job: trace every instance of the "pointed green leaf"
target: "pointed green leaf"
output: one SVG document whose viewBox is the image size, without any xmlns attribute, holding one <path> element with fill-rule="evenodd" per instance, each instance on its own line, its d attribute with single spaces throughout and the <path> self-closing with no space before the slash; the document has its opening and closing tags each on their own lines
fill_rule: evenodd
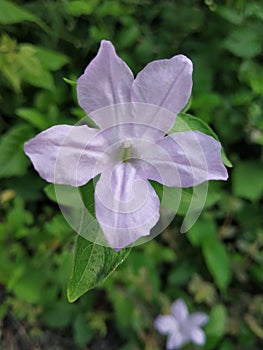
<svg viewBox="0 0 263 350">
<path fill-rule="evenodd" d="M 24 153 L 23 148 L 24 142 L 28 140 L 32 135 L 32 130 L 29 126 L 22 124 L 14 127 L 2 137 L 0 144 L 0 177 L 4 177 L 17 176 L 23 175 L 26 171 L 27 167 L 29 163 L 29 160 Z"/>
<path fill-rule="evenodd" d="M 48 28 L 44 22 L 43 22 L 36 16 L 32 13 L 26 10 L 21 6 L 19 6 L 10 1 L 4 0 L 0 0 L 0 24 L 7 25 L 18 23 L 25 21 L 29 21 L 37 23 L 43 30 L 48 31 Z"/>
<path fill-rule="evenodd" d="M 12 24 L 24 21 L 31 21 L 35 22 L 37 18 L 36 17 L 35 15 L 34 15 L 28 11 L 22 8 L 22 6 L 18 6 L 11 2 L 12 1 L 0 0 L 0 9 L 1 7 L 0 16 L 0 23 L 5 25 Z"/>
<path fill-rule="evenodd" d="M 202 219 L 201 217 L 201 219 L 197 221 L 193 227 L 187 232 L 187 236 L 193 246 L 199 246 L 203 244 L 207 239 L 214 238 L 215 236 L 216 230 L 216 226 L 214 221 L 210 219 Z"/>
<path fill-rule="evenodd" d="M 78 189 L 69 185 L 57 184 L 56 185 L 52 184 L 47 184 L 49 185 L 45 186 L 44 191 L 48 198 L 53 201 L 63 206 L 68 206 L 72 208 L 77 208 L 79 209 L 83 207 L 83 204 L 78 192 Z"/>
<path fill-rule="evenodd" d="M 74 16 L 88 15 L 93 13 L 94 9 L 98 3 L 100 1 L 98 0 L 91 0 L 87 1 L 79 0 L 71 0 L 70 2 L 66 2 L 64 6 L 65 6 L 66 11 L 71 15 Z"/>
<path fill-rule="evenodd" d="M 214 306 L 210 314 L 209 321 L 207 325 L 205 326 L 206 340 L 206 344 L 204 348 L 207 350 L 218 348 L 216 346 L 222 337 L 224 336 L 227 322 L 227 311 L 224 305 L 218 305 Z"/>
<path fill-rule="evenodd" d="M 36 55 L 40 61 L 43 66 L 49 70 L 53 71 L 54 70 L 55 71 L 59 69 L 69 61 L 69 58 L 65 55 L 59 52 L 55 51 L 42 47 L 38 46 L 34 46 L 34 47 L 36 51 Z"/>
<path fill-rule="evenodd" d="M 214 237 L 209 238 L 211 239 L 207 238 L 202 244 L 203 254 L 208 268 L 214 279 L 218 287 L 222 290 L 226 289 L 231 279 L 232 272 L 231 268 L 229 255 L 223 243 L 219 241 Z"/>
<path fill-rule="evenodd" d="M 80 236 L 78 236 L 76 242 L 74 254 L 73 270 L 70 279 L 67 291 L 68 300 L 72 302 L 76 301 L 81 295 L 100 284 L 125 260 L 130 252 L 131 248 L 126 248 L 117 252 L 110 248 L 98 245 L 87 240 Z"/>
<path fill-rule="evenodd" d="M 263 192 L 263 166 L 260 162 L 256 161 L 243 161 L 238 163 L 233 172 L 233 179 L 232 183 L 233 191 L 234 195 L 251 200 L 259 200 Z"/>
<path fill-rule="evenodd" d="M 36 109 L 32 108 L 18 108 L 16 111 L 16 115 L 25 120 L 42 131 L 43 130 L 51 126 L 52 124 L 48 119 L 46 115 L 40 112 Z"/>
</svg>

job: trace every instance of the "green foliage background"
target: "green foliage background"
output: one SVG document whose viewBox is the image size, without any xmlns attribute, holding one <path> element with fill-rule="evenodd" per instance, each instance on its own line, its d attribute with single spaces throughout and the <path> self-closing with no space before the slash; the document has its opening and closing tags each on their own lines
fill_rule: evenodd
<svg viewBox="0 0 263 350">
<path fill-rule="evenodd" d="M 206 325 L 207 342 L 203 349 L 228 350 L 256 350 L 263 348 L 263 232 L 262 219 L 263 170 L 262 161 L 263 131 L 263 74 L 262 65 L 263 9 L 261 1 L 230 0 L 226 1 L 200 0 L 155 1 L 151 0 L 78 0 L 18 1 L 0 0 L 0 216 L 0 306 L 1 342 L 3 349 L 88 349 L 155 350 L 165 348 L 165 338 L 159 335 L 153 327 L 153 321 L 158 314 L 168 313 L 171 302 L 180 296 L 185 299 L 191 311 L 202 310 L 210 315 L 210 322 Z M 67 302 L 66 289 L 72 266 L 72 251 L 75 235 L 60 213 L 58 206 L 47 197 L 44 191 L 46 184 L 33 169 L 23 150 L 23 143 L 42 130 L 56 124 L 74 124 L 85 115 L 78 106 L 74 88 L 63 81 L 63 76 L 75 81 L 96 53 L 101 39 L 110 39 L 120 55 L 136 74 L 150 61 L 183 53 L 194 61 L 194 85 L 190 112 L 208 123 L 218 135 L 227 155 L 233 164 L 228 182 L 211 182 L 205 209 L 197 222 L 186 235 L 179 232 L 185 210 L 183 205 L 172 225 L 153 241 L 135 248 L 126 260 L 111 277 L 98 288 L 89 292 L 72 304 Z M 196 349 L 192 344 L 184 349 Z"/>
</svg>

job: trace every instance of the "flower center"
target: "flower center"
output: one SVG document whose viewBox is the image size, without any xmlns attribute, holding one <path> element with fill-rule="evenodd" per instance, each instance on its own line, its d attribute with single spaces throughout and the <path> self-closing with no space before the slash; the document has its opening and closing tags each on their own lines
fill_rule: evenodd
<svg viewBox="0 0 263 350">
<path fill-rule="evenodd" d="M 129 140 L 125 140 L 123 143 L 121 150 L 120 160 L 124 162 L 126 162 L 130 160 L 131 158 L 132 144 Z"/>
</svg>

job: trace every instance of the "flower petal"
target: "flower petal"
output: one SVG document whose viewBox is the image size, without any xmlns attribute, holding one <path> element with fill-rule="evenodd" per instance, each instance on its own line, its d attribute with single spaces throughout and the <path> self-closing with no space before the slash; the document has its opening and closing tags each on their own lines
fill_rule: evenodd
<svg viewBox="0 0 263 350">
<path fill-rule="evenodd" d="M 135 129 L 136 129 L 133 133 L 135 137 L 138 129 L 139 128 L 143 129 L 143 134 L 138 135 L 141 137 L 143 136 L 148 137 L 149 135 L 153 138 L 159 138 L 164 135 L 170 130 L 174 123 L 174 114 L 166 109 L 162 108 L 158 106 L 144 103 L 132 102 L 131 102 L 108 106 L 90 113 L 90 116 L 101 129 L 105 129 L 126 124 L 130 124 L 130 130 L 127 136 Z"/>
<path fill-rule="evenodd" d="M 178 327 L 178 325 L 174 317 L 170 315 L 159 315 L 154 322 L 154 326 L 158 331 L 159 333 L 164 334 L 170 334 L 177 331 Z"/>
<path fill-rule="evenodd" d="M 97 138 L 99 131 L 96 129 L 91 129 L 85 125 L 81 126 L 58 125 L 50 128 L 42 132 L 24 144 L 24 151 L 31 160 L 35 168 L 38 172 L 40 176 L 49 182 L 57 184 L 63 184 L 75 186 L 80 186 L 86 183 L 98 174 L 100 169 L 97 164 L 97 158 L 102 152 L 103 148 L 102 138 Z"/>
<path fill-rule="evenodd" d="M 103 40 L 101 43 L 100 48 L 97 55 L 87 67 L 83 75 L 77 80 L 77 93 L 79 104 L 87 114 L 109 105 L 131 101 L 130 94 L 131 87 L 134 79 L 131 71 L 124 61 L 117 55 L 114 47 L 111 42 Z"/>
<path fill-rule="evenodd" d="M 132 101 L 137 102 L 143 102 L 160 106 L 167 109 L 175 114 L 178 114 L 186 104 L 191 94 L 192 84 L 192 62 L 186 57 L 182 55 L 178 55 L 168 59 L 158 60 L 150 63 L 139 73 L 134 81 L 132 88 Z"/>
<path fill-rule="evenodd" d="M 176 187 L 187 187 L 196 186 L 208 180 L 226 180 L 228 176 L 227 171 L 222 161 L 220 152 L 221 148 L 221 144 L 213 138 L 198 131 L 186 131 L 172 134 L 161 139 L 148 147 L 145 146 L 138 151 L 144 161 L 138 166 L 140 176 L 157 181 L 167 186 Z"/>
<path fill-rule="evenodd" d="M 199 327 L 204 325 L 208 322 L 209 318 L 207 314 L 200 312 L 196 312 L 189 316 L 189 318 L 190 322 L 194 325 Z"/>
<path fill-rule="evenodd" d="M 189 332 L 189 336 L 193 343 L 195 343 L 197 345 L 204 345 L 205 343 L 206 337 L 204 331 L 197 327 L 193 327 Z"/>
<path fill-rule="evenodd" d="M 184 343 L 188 341 L 188 339 L 182 333 L 178 332 L 175 332 L 168 336 L 167 343 L 167 350 L 173 350 L 180 349 L 184 344 Z"/>
<path fill-rule="evenodd" d="M 186 318 L 187 318 L 188 314 L 188 310 L 186 305 L 183 299 L 177 299 L 171 306 L 171 310 L 172 314 L 176 320 L 179 324 L 183 323 Z"/>
<path fill-rule="evenodd" d="M 151 229 L 157 222 L 159 218 L 159 207 L 160 205 L 158 197 L 148 181 L 140 179 L 137 175 L 136 170 L 129 162 L 122 162 L 115 166 L 111 173 L 108 170 L 103 172 L 96 186 L 95 193 L 95 207 L 96 217 L 110 247 L 114 249 L 121 249 L 136 241 L 143 236 L 149 235 Z"/>
</svg>

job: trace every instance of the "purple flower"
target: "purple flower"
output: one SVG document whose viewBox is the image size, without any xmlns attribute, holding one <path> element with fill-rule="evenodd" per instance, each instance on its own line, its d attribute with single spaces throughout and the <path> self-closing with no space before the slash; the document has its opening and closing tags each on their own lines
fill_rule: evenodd
<svg viewBox="0 0 263 350">
<path fill-rule="evenodd" d="M 161 315 L 157 317 L 154 323 L 155 328 L 162 334 L 168 334 L 167 345 L 167 350 L 180 349 L 184 344 L 188 342 L 192 342 L 198 345 L 205 345 L 205 334 L 201 328 L 204 325 L 208 322 L 208 317 L 205 313 L 199 312 L 194 313 L 189 315 L 186 304 L 182 299 L 179 299 L 171 305 L 171 315 Z"/>
<path fill-rule="evenodd" d="M 192 187 L 210 179 L 227 180 L 227 172 L 222 162 L 220 152 L 221 144 L 213 138 L 197 131 L 178 132 L 167 136 L 168 132 L 174 124 L 175 118 L 185 105 L 190 97 L 192 85 L 192 62 L 181 54 L 168 59 L 154 61 L 148 64 L 135 78 L 126 63 L 117 55 L 113 46 L 109 41 L 102 41 L 98 54 L 87 67 L 84 73 L 77 81 L 77 93 L 79 104 L 99 128 L 91 128 L 86 125 L 75 126 L 63 125 L 54 126 L 44 131 L 26 143 L 24 149 L 41 177 L 50 183 L 81 186 L 100 174 L 95 190 L 95 212 L 97 220 L 110 247 L 120 249 L 133 243 L 140 238 L 148 235 L 160 218 L 160 204 L 159 199 L 148 180 L 154 180 L 171 187 Z"/>
</svg>

